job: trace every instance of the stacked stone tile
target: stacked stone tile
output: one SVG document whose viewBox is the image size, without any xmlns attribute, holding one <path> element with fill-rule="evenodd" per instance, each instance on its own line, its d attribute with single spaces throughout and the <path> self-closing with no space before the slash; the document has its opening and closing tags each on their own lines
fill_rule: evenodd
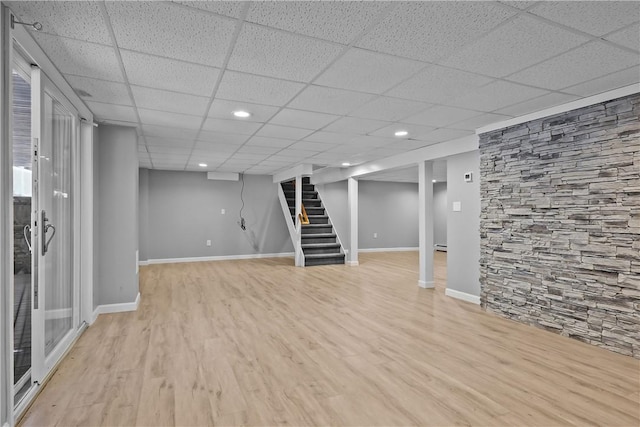
<svg viewBox="0 0 640 427">
<path fill-rule="evenodd" d="M 630 96 L 480 135 L 481 171 L 481 303 L 486 310 L 521 322 L 537 326 L 627 355 L 640 357 L 640 94 Z"/>
</svg>

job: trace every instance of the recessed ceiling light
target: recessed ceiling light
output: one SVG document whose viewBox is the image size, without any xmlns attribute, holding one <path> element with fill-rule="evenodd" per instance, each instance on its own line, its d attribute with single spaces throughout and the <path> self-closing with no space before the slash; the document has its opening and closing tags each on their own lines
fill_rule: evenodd
<svg viewBox="0 0 640 427">
<path fill-rule="evenodd" d="M 249 112 L 241 110 L 237 110 L 239 111 L 234 111 L 233 114 L 235 117 L 242 118 L 246 118 L 250 117 L 251 114 Z"/>
<path fill-rule="evenodd" d="M 348 162 L 344 162 L 343 161 L 342 166 L 346 167 L 352 165 Z"/>
<path fill-rule="evenodd" d="M 198 166 L 201 167 L 207 167 L 207 164 L 205 163 L 199 163 Z"/>
<path fill-rule="evenodd" d="M 402 137 L 402 136 L 406 136 L 408 135 L 408 131 L 402 130 L 400 130 L 395 132 L 395 136 Z"/>
<path fill-rule="evenodd" d="M 438 181 L 434 179 L 433 178 L 432 183 L 436 183 Z"/>
</svg>

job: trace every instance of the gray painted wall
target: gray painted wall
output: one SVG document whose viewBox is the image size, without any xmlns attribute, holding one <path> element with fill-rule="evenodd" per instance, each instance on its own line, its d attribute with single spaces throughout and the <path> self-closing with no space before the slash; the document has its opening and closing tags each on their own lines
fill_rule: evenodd
<svg viewBox="0 0 640 427">
<path fill-rule="evenodd" d="M 148 250 L 147 245 L 149 237 L 148 232 L 149 192 L 149 169 L 141 168 L 139 170 L 139 261 L 148 261 Z"/>
<path fill-rule="evenodd" d="M 407 247 L 418 247 L 418 185 L 414 183 L 406 183 L 359 180 L 359 249 Z M 319 186 L 325 206 L 329 213 L 339 236 L 343 239 L 348 238 L 347 193 L 347 185 L 346 180 Z M 440 186 L 439 197 L 446 200 L 446 184 Z M 441 225 L 446 223 L 446 217 L 441 218 L 435 217 L 435 223 Z M 436 210 L 436 215 L 446 216 L 444 209 Z M 377 233 L 378 237 L 373 239 L 373 233 Z M 446 229 L 443 233 L 446 244 Z"/>
<path fill-rule="evenodd" d="M 98 272 L 98 287 L 96 292 L 98 305 L 135 302 L 138 292 L 138 278 L 136 260 L 136 252 L 138 248 L 138 173 L 137 134 L 134 128 L 106 125 L 101 125 L 98 129 L 98 180 L 97 205 L 99 213 L 97 244 L 99 253 Z"/>
<path fill-rule="evenodd" d="M 372 181 L 360 180 L 359 185 L 359 249 L 373 248 L 418 247 L 418 184 L 409 183 Z M 377 238 L 374 238 L 374 233 L 377 233 Z"/>
<path fill-rule="evenodd" d="M 434 244 L 447 246 L 447 182 L 439 182 L 433 185 L 434 216 Z"/>
<path fill-rule="evenodd" d="M 93 192 L 94 196 L 93 201 L 93 236 L 94 241 L 93 256 L 93 309 L 95 310 L 99 303 L 99 281 L 100 277 L 99 275 L 100 255 L 99 234 L 100 230 L 99 225 L 100 214 L 99 203 L 100 181 L 99 141 L 99 133 L 98 128 L 93 127 Z"/>
<path fill-rule="evenodd" d="M 480 181 L 479 168 L 480 160 L 478 151 L 473 151 L 448 158 L 447 167 L 447 243 L 448 247 L 447 260 L 447 288 L 477 296 L 480 296 L 480 269 L 479 265 L 480 255 L 480 235 L 479 231 L 480 221 Z M 473 181 L 469 183 L 464 181 L 465 172 L 473 172 Z M 461 202 L 461 211 L 455 213 L 452 208 L 455 201 Z"/>
<path fill-rule="evenodd" d="M 242 231 L 237 223 L 239 219 L 241 182 L 208 180 L 206 173 L 148 170 L 149 197 L 147 254 L 148 260 L 199 257 L 246 255 L 255 254 L 292 253 L 293 249 L 283 213 L 277 197 L 277 188 L 270 176 L 246 175 L 244 191 L 245 206 L 243 212 L 246 222 L 247 231 Z M 205 240 L 212 240 L 212 245 L 207 248 Z M 220 213 L 225 208 L 225 215 Z"/>
</svg>

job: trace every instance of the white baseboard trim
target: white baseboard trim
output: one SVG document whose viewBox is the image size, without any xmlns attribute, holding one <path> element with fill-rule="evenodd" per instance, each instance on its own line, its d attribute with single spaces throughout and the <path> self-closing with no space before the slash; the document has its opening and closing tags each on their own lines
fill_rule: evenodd
<svg viewBox="0 0 640 427">
<path fill-rule="evenodd" d="M 149 261 L 139 261 L 138 264 L 140 266 L 145 266 L 149 265 Z"/>
<path fill-rule="evenodd" d="M 179 263 L 199 262 L 216 261 L 239 260 L 286 257 L 294 257 L 294 252 L 288 252 L 286 253 L 256 254 L 222 256 L 200 257 L 174 258 L 164 259 L 149 259 L 146 265 L 158 264 Z"/>
<path fill-rule="evenodd" d="M 349 266 L 359 266 L 359 261 L 345 261 L 345 264 Z"/>
<path fill-rule="evenodd" d="M 418 286 L 425 289 L 434 288 L 435 286 L 435 285 L 434 281 L 425 281 L 419 280 L 418 282 Z"/>
<path fill-rule="evenodd" d="M 475 295 L 470 294 L 447 288 L 445 291 L 445 295 L 454 298 L 458 299 L 478 305 L 480 304 L 480 297 Z"/>
<path fill-rule="evenodd" d="M 132 311 L 137 311 L 140 301 L 140 294 L 139 291 L 134 302 L 126 303 L 109 304 L 101 305 L 97 306 L 93 313 L 92 324 L 100 314 L 125 312 Z"/>
<path fill-rule="evenodd" d="M 413 251 L 417 251 L 420 249 L 417 247 L 393 247 L 391 248 L 377 248 L 359 249 L 360 254 L 361 253 L 365 253 L 384 252 L 396 252 Z"/>
</svg>

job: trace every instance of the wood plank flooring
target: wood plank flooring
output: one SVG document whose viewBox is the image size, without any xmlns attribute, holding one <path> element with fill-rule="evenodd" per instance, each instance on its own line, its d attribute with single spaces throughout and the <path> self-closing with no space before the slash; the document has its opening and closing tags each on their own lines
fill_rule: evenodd
<svg viewBox="0 0 640 427">
<path fill-rule="evenodd" d="M 143 426 L 250 425 L 411 425 L 438 426 L 461 425 L 504 426 L 603 425 L 636 426 L 640 424 L 640 361 L 485 313 L 479 307 L 444 296 L 446 254 L 436 254 L 436 290 L 417 288 L 417 252 L 362 254 L 360 267 L 338 265 L 295 269 L 288 258 L 147 266 L 141 269 L 141 303 L 137 312 L 103 315 L 85 332 L 22 420 L 22 425 L 139 425 Z"/>
</svg>

